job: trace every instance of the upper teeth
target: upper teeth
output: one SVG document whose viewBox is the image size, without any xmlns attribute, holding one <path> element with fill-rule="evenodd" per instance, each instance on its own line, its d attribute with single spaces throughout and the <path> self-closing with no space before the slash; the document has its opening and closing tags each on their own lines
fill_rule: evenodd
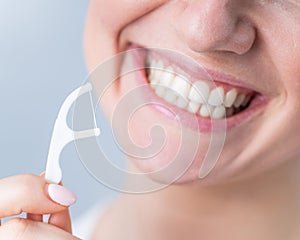
<svg viewBox="0 0 300 240">
<path fill-rule="evenodd" d="M 232 88 L 225 92 L 224 88 L 220 86 L 216 87 L 210 87 L 205 81 L 199 80 L 191 84 L 188 78 L 182 76 L 175 73 L 172 67 L 165 67 L 162 61 L 157 61 L 149 57 L 148 56 L 147 62 L 148 74 L 148 78 L 151 86 L 159 97 L 172 104 L 185 109 L 192 113 L 198 114 L 203 117 L 210 117 L 214 119 L 219 119 L 231 116 L 241 106 L 246 106 L 249 102 L 251 98 L 251 95 L 246 95 L 242 93 L 239 94 L 237 88 Z"/>
</svg>

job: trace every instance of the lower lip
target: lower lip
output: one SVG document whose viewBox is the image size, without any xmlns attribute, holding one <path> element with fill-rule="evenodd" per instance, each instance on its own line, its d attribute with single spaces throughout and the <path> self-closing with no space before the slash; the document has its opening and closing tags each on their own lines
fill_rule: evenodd
<svg viewBox="0 0 300 240">
<path fill-rule="evenodd" d="M 142 48 L 139 48 L 139 51 L 135 51 L 136 47 L 131 46 L 128 50 L 132 50 L 132 56 L 134 63 L 138 66 L 139 70 L 135 71 L 137 84 L 140 86 L 147 85 L 146 89 L 141 87 L 142 95 L 145 99 L 145 103 L 156 103 L 154 104 L 150 104 L 149 107 L 163 115 L 168 119 L 173 121 L 177 121 L 184 126 L 188 128 L 202 132 L 211 132 L 228 130 L 235 127 L 247 122 L 254 117 L 259 115 L 267 104 L 268 102 L 265 97 L 259 95 L 254 98 L 251 103 L 246 109 L 239 113 L 228 118 L 220 119 L 216 120 L 209 118 L 204 118 L 199 115 L 196 115 L 188 112 L 187 110 L 181 109 L 174 105 L 170 104 L 159 97 L 155 93 L 153 89 L 149 85 L 144 66 L 146 55 L 146 50 Z M 224 127 L 224 121 L 226 121 L 225 128 Z"/>
</svg>

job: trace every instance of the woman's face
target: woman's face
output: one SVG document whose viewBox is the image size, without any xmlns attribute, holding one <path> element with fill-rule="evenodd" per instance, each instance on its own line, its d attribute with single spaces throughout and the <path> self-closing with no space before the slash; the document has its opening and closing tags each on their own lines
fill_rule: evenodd
<svg viewBox="0 0 300 240">
<path fill-rule="evenodd" d="M 159 152 L 146 160 L 141 160 L 138 156 L 129 158 L 138 172 L 152 172 L 160 170 L 167 166 L 180 154 L 176 168 L 191 163 L 178 182 L 188 182 L 198 179 L 200 168 L 210 147 L 211 136 L 215 135 L 214 142 L 226 134 L 224 145 L 217 163 L 207 177 L 201 181 L 214 184 L 257 175 L 288 161 L 296 160 L 300 154 L 300 30 L 300 0 L 184 0 L 158 1 L 116 0 L 91 0 L 86 31 L 85 48 L 88 67 L 91 70 L 106 59 L 126 50 L 136 48 L 154 48 L 136 53 L 133 58 L 136 63 L 151 68 L 162 68 L 166 72 L 138 70 L 121 77 L 111 85 L 103 97 L 101 103 L 106 114 L 112 122 L 125 121 L 123 132 L 128 132 L 128 146 L 124 143 L 123 147 L 130 151 L 132 145 L 143 147 L 151 145 L 150 129 L 157 124 L 164 130 L 164 145 Z M 128 97 L 128 102 L 146 103 L 136 111 L 129 107 L 122 109 L 124 116 L 129 115 L 130 119 L 114 119 L 119 103 L 134 92 L 134 97 Z M 175 87 L 178 82 L 178 91 L 185 101 L 180 103 L 178 95 L 163 87 L 154 89 L 150 86 L 150 81 Z M 183 74 L 190 83 L 186 85 L 180 78 L 176 78 L 177 73 Z M 160 51 L 155 48 L 173 50 L 183 55 L 173 55 L 166 50 Z M 192 96 L 191 89 L 198 89 L 203 95 Z M 198 63 L 193 66 L 184 55 Z M 219 93 L 219 97 L 211 98 L 213 92 Z M 162 173 L 159 180 L 165 180 Z M 226 127 L 220 127 L 226 121 Z M 170 75 L 169 70 L 176 72 Z M 152 101 L 156 104 L 146 104 Z M 158 137 L 153 133 L 152 138 Z M 172 169 L 166 175 L 172 173 Z"/>
</svg>

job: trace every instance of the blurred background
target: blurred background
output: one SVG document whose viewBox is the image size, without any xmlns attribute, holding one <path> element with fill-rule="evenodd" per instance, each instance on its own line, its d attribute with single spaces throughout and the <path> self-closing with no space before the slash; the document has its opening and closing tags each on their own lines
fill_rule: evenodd
<svg viewBox="0 0 300 240">
<path fill-rule="evenodd" d="M 87 74 L 84 63 L 83 48 L 83 35 L 85 19 L 88 6 L 88 0 L 79 1 L 67 0 L 62 1 L 44 0 L 0 0 L 0 82 L 1 86 L 0 103 L 1 112 L 0 116 L 0 141 L 1 161 L 0 174 L 1 178 L 16 174 L 27 173 L 39 174 L 45 170 L 47 155 L 54 123 L 59 109 L 66 96 L 74 89 L 85 81 Z M 63 183 L 78 195 L 78 202 L 71 209 L 71 213 L 75 218 L 100 200 L 112 198 L 116 193 L 101 184 L 90 175 L 79 160 L 73 143 L 66 147 L 62 155 Z"/>
</svg>

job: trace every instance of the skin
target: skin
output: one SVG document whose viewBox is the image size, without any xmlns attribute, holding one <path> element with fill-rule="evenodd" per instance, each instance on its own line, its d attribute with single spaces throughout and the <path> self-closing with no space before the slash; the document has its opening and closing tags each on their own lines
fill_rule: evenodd
<svg viewBox="0 0 300 240">
<path fill-rule="evenodd" d="M 183 1 L 110 1 L 92 0 L 87 21 L 85 48 L 88 67 L 91 71 L 106 59 L 126 49 L 128 44 L 133 42 L 144 47 L 159 47 L 178 51 L 192 58 L 200 64 L 216 71 L 232 75 L 246 83 L 256 86 L 257 90 L 269 100 L 260 112 L 242 124 L 227 131 L 227 137 L 221 157 L 213 170 L 206 178 L 199 180 L 197 174 L 203 160 L 201 156 L 206 149 L 202 146 L 198 147 L 195 162 L 178 182 L 161 191 L 139 195 L 122 195 L 103 218 L 95 234 L 95 239 L 102 237 L 110 239 L 197 239 L 299 239 L 300 235 L 298 223 L 300 219 L 299 198 L 299 138 L 300 128 L 298 121 L 300 114 L 299 102 L 300 46 L 297 42 L 300 37 L 300 1 L 241 1 L 235 0 Z M 144 147 L 149 141 L 145 133 L 156 123 L 164 129 L 166 134 L 166 148 L 157 156 L 142 165 L 129 157 L 129 170 L 142 173 L 156 170 L 171 161 L 180 143 L 178 136 L 181 130 L 177 124 L 146 107 L 129 121 L 129 132 L 135 144 Z M 110 87 L 102 99 L 101 104 L 109 120 L 113 120 L 115 108 L 123 97 L 138 85 L 133 76 L 122 78 Z M 190 131 L 186 127 L 182 131 Z M 191 131 L 191 139 L 195 134 Z"/>
<path fill-rule="evenodd" d="M 128 43 L 134 41 L 142 46 L 167 48 L 175 50 L 187 55 L 206 67 L 235 76 L 245 82 L 256 86 L 262 94 L 268 98 L 268 102 L 259 113 L 243 124 L 229 130 L 220 160 L 212 172 L 202 181 L 195 176 L 203 159 L 199 157 L 206 149 L 198 148 L 195 162 L 178 183 L 174 184 L 163 190 L 141 195 L 123 194 L 102 217 L 94 234 L 94 239 L 149 239 L 166 240 L 170 239 L 251 240 L 280 240 L 284 239 L 295 240 L 300 238 L 299 226 L 300 218 L 299 140 L 300 128 L 298 121 L 300 114 L 300 43 L 300 1 L 226 0 L 171 1 L 91 0 L 86 29 L 85 47 L 88 70 L 91 70 L 106 59 L 126 49 Z M 29 212 L 28 219 L 22 220 L 14 219 L 0 227 L 0 237 L 4 239 L 14 238 L 14 234 L 18 234 L 20 239 L 69 239 L 77 239 L 70 234 L 68 210 L 50 200 L 44 190 L 47 183 L 40 177 L 29 175 L 23 175 L 0 180 L 1 195 L 0 202 L 0 218 L 13 215 L 22 211 Z M 166 130 L 167 143 L 166 148 L 156 159 L 152 159 L 146 166 L 141 166 L 130 158 L 129 167 L 131 171 L 148 172 L 160 167 L 157 163 L 167 164 L 180 142 L 176 142 L 180 129 L 176 124 L 147 108 L 136 115 L 129 128 L 135 143 L 142 146 L 150 140 L 144 134 L 153 124 L 147 116 L 151 115 L 155 121 Z M 136 84 L 133 79 L 122 79 L 112 86 L 102 100 L 101 104 L 109 120 L 113 118 L 113 110 L 123 95 L 129 92 Z M 40 214 L 53 213 L 50 224 L 40 223 Z M 16 195 L 9 189 L 17 189 Z"/>
<path fill-rule="evenodd" d="M 47 192 L 47 187 L 48 183 L 44 180 L 44 175 L 40 176 L 31 175 L 22 175 L 14 176 L 3 179 L 0 180 L 0 219 L 20 214 L 23 212 L 27 213 L 27 217 L 23 219 L 21 218 L 13 218 L 5 222 L 0 228 L 0 239 L 39 239 L 43 240 L 58 239 L 65 239 L 74 240 L 79 239 L 71 235 L 71 223 L 68 208 L 60 205 L 50 199 Z M 42 220 L 42 214 L 50 214 L 49 224 L 43 223 Z"/>
</svg>

